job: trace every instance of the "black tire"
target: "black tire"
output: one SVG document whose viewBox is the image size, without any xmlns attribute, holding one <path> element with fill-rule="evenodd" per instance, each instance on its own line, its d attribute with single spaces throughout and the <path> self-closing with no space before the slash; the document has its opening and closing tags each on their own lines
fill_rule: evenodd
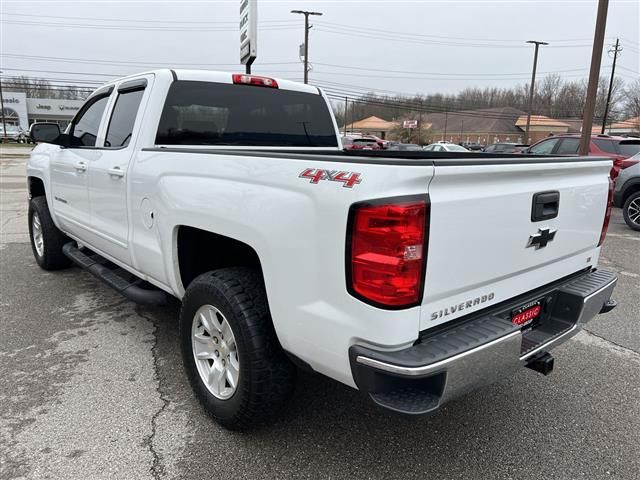
<svg viewBox="0 0 640 480">
<path fill-rule="evenodd" d="M 46 197 L 42 196 L 38 196 L 31 199 L 29 203 L 28 217 L 30 241 L 34 257 L 39 266 L 45 270 L 57 270 L 66 268 L 71 265 L 71 261 L 63 254 L 62 249 L 63 245 L 71 240 L 55 226 L 48 208 Z M 36 214 L 39 220 L 42 234 L 42 254 L 39 253 L 35 245 L 33 219 Z"/>
<path fill-rule="evenodd" d="M 272 419 L 289 397 L 293 389 L 296 371 L 294 366 L 288 358 L 279 343 L 270 317 L 265 290 L 260 276 L 254 269 L 237 267 L 217 270 L 200 275 L 189 286 L 183 299 L 180 315 L 180 331 L 181 347 L 185 369 L 196 396 L 209 415 L 225 428 L 236 430 L 247 430 L 263 424 Z M 202 380 L 196 364 L 192 347 L 192 323 L 197 312 L 203 305 L 210 305 L 218 309 L 228 322 L 233 332 L 239 360 L 238 379 L 236 389 L 230 398 L 222 400 L 213 395 Z"/>
<path fill-rule="evenodd" d="M 640 217 L 636 217 L 640 211 L 640 191 L 633 193 L 625 202 L 622 209 L 623 211 L 623 216 L 625 221 L 630 228 L 637 231 L 640 231 Z"/>
</svg>

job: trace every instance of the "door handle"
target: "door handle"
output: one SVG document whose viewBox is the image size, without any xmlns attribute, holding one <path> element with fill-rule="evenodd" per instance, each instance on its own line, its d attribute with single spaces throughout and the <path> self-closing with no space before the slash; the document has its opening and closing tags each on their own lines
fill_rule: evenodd
<svg viewBox="0 0 640 480">
<path fill-rule="evenodd" d="M 117 177 L 121 178 L 124 177 L 125 173 L 120 167 L 116 166 L 109 169 L 108 170 L 108 174 L 111 176 Z"/>
<path fill-rule="evenodd" d="M 86 172 L 88 167 L 87 168 L 87 163 L 83 161 L 77 161 L 74 166 L 75 170 L 79 171 L 80 172 Z"/>
<path fill-rule="evenodd" d="M 560 195 L 559 191 L 549 191 L 547 192 L 539 192 L 533 195 L 531 217 L 531 222 L 536 222 L 555 218 L 558 216 L 559 208 Z"/>
</svg>

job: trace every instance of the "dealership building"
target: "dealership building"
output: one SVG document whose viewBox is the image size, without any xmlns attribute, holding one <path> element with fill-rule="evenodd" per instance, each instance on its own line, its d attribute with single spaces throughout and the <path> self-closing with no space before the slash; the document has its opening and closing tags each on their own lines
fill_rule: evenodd
<svg viewBox="0 0 640 480">
<path fill-rule="evenodd" d="M 6 124 L 19 126 L 26 131 L 33 122 L 54 122 L 65 128 L 84 102 L 80 100 L 73 100 L 42 98 L 28 98 L 25 93 L 19 92 L 7 92 L 3 91 L 3 100 L 2 105 Z"/>
</svg>

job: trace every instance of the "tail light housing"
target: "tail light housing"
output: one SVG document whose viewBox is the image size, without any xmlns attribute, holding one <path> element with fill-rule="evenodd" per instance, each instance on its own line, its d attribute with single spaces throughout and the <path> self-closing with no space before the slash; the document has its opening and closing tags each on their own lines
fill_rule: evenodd
<svg viewBox="0 0 640 480">
<path fill-rule="evenodd" d="M 598 247 L 602 245 L 606 236 L 610 220 L 612 209 L 614 193 L 614 181 L 609 177 L 609 186 L 607 202 L 603 224 L 600 238 L 598 243 Z"/>
<path fill-rule="evenodd" d="M 278 84 L 276 80 L 272 78 L 260 76 L 245 74 L 233 74 L 232 79 L 234 84 L 241 84 L 274 88 L 278 88 Z"/>
<path fill-rule="evenodd" d="M 349 292 L 354 296 L 370 304 L 381 308 L 394 309 L 408 308 L 420 304 L 423 292 L 427 250 L 429 203 L 427 196 L 411 196 L 357 203 L 350 208 L 347 236 L 347 284 Z"/>
</svg>

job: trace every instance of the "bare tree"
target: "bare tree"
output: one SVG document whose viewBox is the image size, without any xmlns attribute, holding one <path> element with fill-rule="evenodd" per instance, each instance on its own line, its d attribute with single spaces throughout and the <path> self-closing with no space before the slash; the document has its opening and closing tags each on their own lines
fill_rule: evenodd
<svg viewBox="0 0 640 480">
<path fill-rule="evenodd" d="M 625 119 L 637 118 L 640 117 L 640 79 L 636 79 L 628 85 L 624 90 L 624 94 L 621 101 L 623 114 Z"/>
</svg>

